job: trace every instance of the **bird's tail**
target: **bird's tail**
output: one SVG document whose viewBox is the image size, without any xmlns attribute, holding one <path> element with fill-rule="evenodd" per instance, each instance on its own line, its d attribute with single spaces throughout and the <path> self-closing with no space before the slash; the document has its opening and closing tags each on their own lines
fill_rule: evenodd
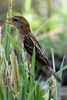
<svg viewBox="0 0 67 100">
<path fill-rule="evenodd" d="M 50 68 L 50 70 L 53 75 L 58 82 L 61 83 L 61 80 L 59 76 L 54 72 L 52 68 Z"/>
</svg>

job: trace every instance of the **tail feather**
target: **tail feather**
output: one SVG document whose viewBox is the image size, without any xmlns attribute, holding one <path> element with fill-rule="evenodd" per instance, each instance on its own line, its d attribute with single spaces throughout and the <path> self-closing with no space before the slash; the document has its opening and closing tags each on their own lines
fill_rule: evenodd
<svg viewBox="0 0 67 100">
<path fill-rule="evenodd" d="M 54 72 L 52 68 L 50 68 L 50 70 L 53 75 L 58 82 L 61 83 L 61 80 L 59 76 Z"/>
</svg>

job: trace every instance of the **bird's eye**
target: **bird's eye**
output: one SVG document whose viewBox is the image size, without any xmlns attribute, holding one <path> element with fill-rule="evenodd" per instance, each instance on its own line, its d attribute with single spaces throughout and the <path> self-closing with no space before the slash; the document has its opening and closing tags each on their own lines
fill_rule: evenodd
<svg viewBox="0 0 67 100">
<path fill-rule="evenodd" d="M 18 19 L 13 19 L 13 21 L 18 21 Z"/>
</svg>

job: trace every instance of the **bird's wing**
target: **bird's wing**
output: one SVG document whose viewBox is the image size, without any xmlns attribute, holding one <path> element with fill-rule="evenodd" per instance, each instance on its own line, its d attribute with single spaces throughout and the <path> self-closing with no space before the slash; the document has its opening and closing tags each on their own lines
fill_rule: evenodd
<svg viewBox="0 0 67 100">
<path fill-rule="evenodd" d="M 36 60 L 40 63 L 41 63 L 47 66 L 50 66 L 48 59 L 46 55 L 42 49 L 40 45 L 36 39 L 33 35 L 29 35 L 31 36 L 25 36 L 24 41 L 24 46 L 28 53 L 32 56 L 34 46 L 35 48 Z"/>
</svg>

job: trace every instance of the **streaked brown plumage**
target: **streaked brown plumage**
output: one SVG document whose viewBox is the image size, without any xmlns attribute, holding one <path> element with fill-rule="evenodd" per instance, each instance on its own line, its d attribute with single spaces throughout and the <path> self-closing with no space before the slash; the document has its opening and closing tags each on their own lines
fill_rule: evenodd
<svg viewBox="0 0 67 100">
<path fill-rule="evenodd" d="M 30 57 L 31 58 L 33 51 L 34 46 L 35 48 L 36 59 L 35 57 L 36 61 L 35 63 L 37 67 L 41 68 L 45 67 L 44 68 L 48 70 L 48 72 L 51 72 L 54 76 L 58 82 L 61 82 L 60 78 L 58 77 L 51 67 L 48 59 L 46 55 L 41 47 L 39 43 L 33 35 L 30 30 L 30 27 L 28 22 L 24 17 L 20 16 L 15 16 L 7 18 L 7 23 L 12 24 L 18 31 L 19 40 L 18 40 L 21 47 L 21 43 L 23 42 L 24 46 L 24 48 L 27 52 Z"/>
</svg>

